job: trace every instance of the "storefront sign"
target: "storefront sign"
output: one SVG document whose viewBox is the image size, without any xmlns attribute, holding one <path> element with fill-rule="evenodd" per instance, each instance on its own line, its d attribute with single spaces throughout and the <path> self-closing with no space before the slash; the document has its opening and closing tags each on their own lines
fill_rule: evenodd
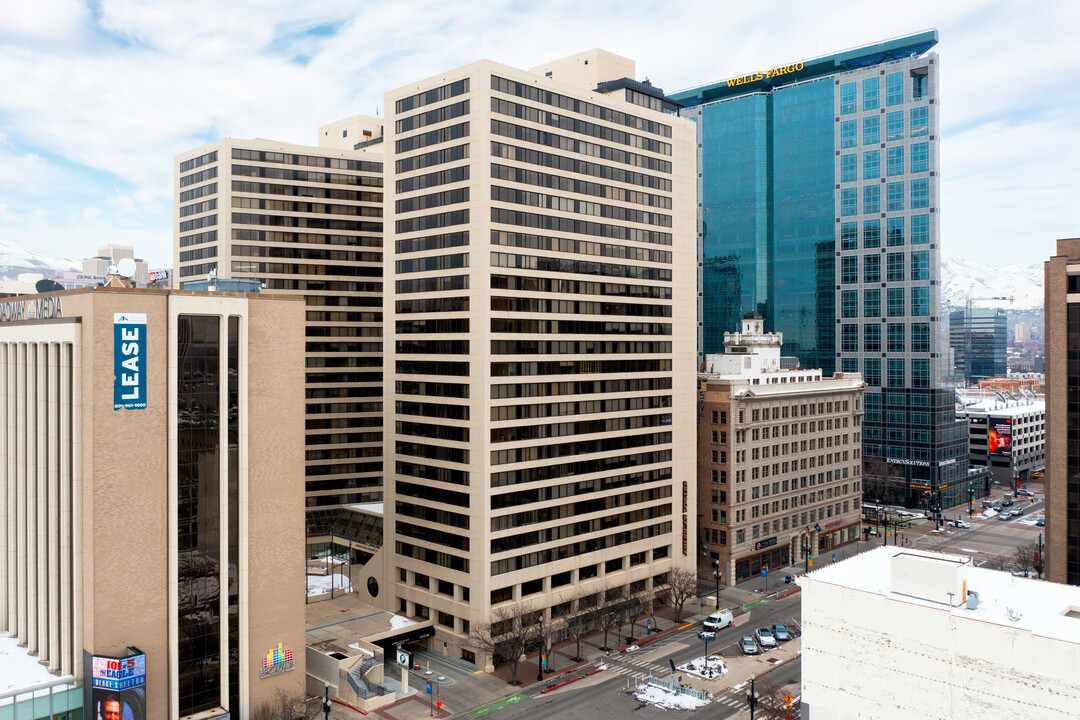
<svg viewBox="0 0 1080 720">
<path fill-rule="evenodd" d="M 268 652 L 263 658 L 262 666 L 259 677 L 264 678 L 284 673 L 295 669 L 292 650 L 283 648 L 283 644 L 279 643 L 277 647 Z"/>
<path fill-rule="evenodd" d="M 905 459 L 888 458 L 887 462 L 891 464 L 925 467 L 930 467 L 930 463 L 926 461 L 922 461 Z"/>
<path fill-rule="evenodd" d="M 125 409 L 147 409 L 147 397 L 146 367 L 147 357 L 146 334 L 147 321 L 145 313 L 114 313 L 114 410 Z"/>
<path fill-rule="evenodd" d="M 827 523 L 826 523 L 824 527 L 827 528 L 840 524 L 844 520 L 841 518 L 834 521 Z"/>
<path fill-rule="evenodd" d="M 752 73 L 741 77 L 731 79 L 727 81 L 727 86 L 732 87 L 773 78 L 799 71 L 804 70 L 804 63 L 800 62 L 791 65 L 775 68 L 765 72 Z"/>
<path fill-rule="evenodd" d="M 62 302 L 61 298 L 57 296 L 46 296 L 41 298 L 22 300 L 13 300 L 0 303 L 0 322 L 9 322 L 27 320 L 54 319 L 63 317 Z"/>
<path fill-rule="evenodd" d="M 777 538 L 776 536 L 755 543 L 755 550 L 759 550 L 767 548 L 773 546 L 777 544 Z"/>
</svg>

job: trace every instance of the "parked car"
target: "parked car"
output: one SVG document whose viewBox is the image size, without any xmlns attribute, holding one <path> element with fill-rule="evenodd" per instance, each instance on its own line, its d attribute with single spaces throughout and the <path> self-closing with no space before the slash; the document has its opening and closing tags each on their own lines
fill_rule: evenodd
<svg viewBox="0 0 1080 720">
<path fill-rule="evenodd" d="M 788 631 L 784 625 L 779 623 L 775 623 L 771 627 L 772 634 L 775 639 L 780 642 L 785 642 L 791 639 L 791 637 Z"/>
<path fill-rule="evenodd" d="M 958 519 L 953 519 L 949 520 L 946 520 L 946 525 L 958 528 L 970 528 L 970 524 L 968 522 Z"/>
<path fill-rule="evenodd" d="M 1023 507 L 1015 507 L 1011 512 L 1011 516 L 1018 517 L 1023 515 L 1024 511 Z"/>
<path fill-rule="evenodd" d="M 1025 488 L 1021 488 L 1017 490 L 1017 494 L 1028 497 L 1034 497 L 1035 495 L 1033 492 Z"/>
<path fill-rule="evenodd" d="M 1045 518 L 1043 517 L 1039 517 L 1036 522 L 1036 525 L 1041 527 L 1045 525 Z"/>
<path fill-rule="evenodd" d="M 777 643 L 769 628 L 762 627 L 755 630 L 755 636 L 758 644 L 760 645 L 762 649 L 767 649 L 776 647 Z"/>
<path fill-rule="evenodd" d="M 1004 521 L 1009 520 L 1013 517 L 1010 512 L 1005 510 L 1003 510 L 998 514 L 997 519 Z"/>
<path fill-rule="evenodd" d="M 753 655 L 760 654 L 761 651 L 753 637 L 749 636 L 743 636 L 740 641 L 740 647 L 744 655 Z"/>
</svg>

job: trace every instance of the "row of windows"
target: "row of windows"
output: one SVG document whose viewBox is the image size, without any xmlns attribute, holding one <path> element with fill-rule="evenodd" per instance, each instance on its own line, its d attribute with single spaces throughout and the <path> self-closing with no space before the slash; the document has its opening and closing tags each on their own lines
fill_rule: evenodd
<svg viewBox="0 0 1080 720">
<path fill-rule="evenodd" d="M 217 257 L 217 246 L 211 246 L 188 251 L 183 251 L 180 253 L 179 260 L 182 263 L 190 262 L 201 259 L 213 257 Z"/>
<path fill-rule="evenodd" d="M 672 252 L 652 248 L 610 244 L 597 242 L 506 231 L 491 230 L 491 244 L 560 252 L 671 264 Z"/>
<path fill-rule="evenodd" d="M 397 300 L 395 304 L 396 312 L 400 314 L 450 312 L 464 312 L 469 310 L 469 297 L 438 297 L 413 300 Z"/>
<path fill-rule="evenodd" d="M 671 354 L 671 342 L 591 341 L 544 341 L 522 340 L 491 340 L 490 345 L 492 355 L 554 355 L 577 354 Z"/>
<path fill-rule="evenodd" d="M 396 172 L 399 174 L 469 158 L 469 147 L 468 143 L 440 149 L 407 158 L 400 159 L 395 161 Z"/>
<path fill-rule="evenodd" d="M 219 170 L 215 166 L 180 178 L 180 187 L 184 187 L 203 182 L 210 179 L 216 178 Z"/>
<path fill-rule="evenodd" d="M 930 352 L 930 338 L 929 323 L 911 323 L 911 341 L 909 347 L 907 341 L 907 325 L 903 323 L 885 323 L 886 344 L 882 345 L 882 322 L 863 324 L 862 343 L 862 352 L 880 352 L 901 353 L 908 351 L 925 353 Z M 859 324 L 843 324 L 841 334 L 841 352 L 859 352 Z"/>
<path fill-rule="evenodd" d="M 666 137 L 671 137 L 671 126 L 609 108 L 542 89 L 536 86 L 492 76 L 492 89 L 507 94 L 596 118 L 613 124 L 625 126 Z"/>
<path fill-rule="evenodd" d="M 910 241 L 912 245 L 924 245 L 930 243 L 930 215 L 915 215 L 910 217 Z M 881 220 L 876 218 L 862 221 L 862 245 L 864 249 L 875 249 L 881 247 Z M 905 217 L 892 217 L 886 219 L 886 242 L 888 247 L 903 246 L 905 242 Z M 859 228 L 857 222 L 845 222 L 840 224 L 839 248 L 843 251 L 859 249 Z"/>
<path fill-rule="evenodd" d="M 625 145 L 649 152 L 671 156 L 673 147 L 669 143 L 611 128 L 559 113 L 555 113 L 495 97 L 491 97 L 492 112 L 570 132 L 597 138 L 608 142 Z"/>
<path fill-rule="evenodd" d="M 530 419 L 585 414 L 615 413 L 658 408 L 671 408 L 671 395 L 656 396 L 548 403 L 535 403 L 490 407 L 492 421 Z"/>
<path fill-rule="evenodd" d="M 549 549 L 491 562 L 491 575 L 502 574 L 603 550 L 608 548 L 664 535 L 670 535 L 672 526 L 671 521 L 642 528 L 625 531 L 604 537 L 590 539 Z"/>
<path fill-rule="evenodd" d="M 267 290 L 290 290 L 314 292 L 353 293 L 367 293 L 378 294 L 383 292 L 383 284 L 379 282 L 359 282 L 336 280 L 314 280 L 279 278 L 270 277 L 263 280 Z M 380 298 L 354 298 L 358 300 L 366 300 L 373 306 L 381 305 Z"/>
<path fill-rule="evenodd" d="M 910 209 L 927 209 L 930 204 L 930 190 L 928 178 L 910 180 Z M 891 212 L 905 210 L 905 184 L 901 182 L 885 183 L 886 193 L 886 200 L 884 211 Z M 881 200 L 881 184 L 863 186 L 863 199 L 862 214 L 877 214 L 883 212 Z M 840 191 L 840 213 L 843 218 L 859 214 L 858 188 L 845 188 Z"/>
<path fill-rule="evenodd" d="M 339 265 L 233 261 L 232 268 L 233 272 L 247 272 L 260 274 L 287 275 L 322 275 L 344 277 L 382 277 L 382 265 Z"/>
<path fill-rule="evenodd" d="M 382 248 L 382 239 L 380 235 L 368 236 L 360 236 L 319 233 L 303 233 L 259 230 L 243 228 L 234 228 L 232 232 L 232 239 L 242 241 L 262 243 L 281 243 L 327 245 Z"/>
<path fill-rule="evenodd" d="M 395 112 L 400 113 L 467 93 L 470 86 L 469 77 L 439 87 L 397 100 L 395 104 Z"/>
<path fill-rule="evenodd" d="M 312 187 L 271 183 L 263 183 L 233 180 L 231 188 L 234 192 L 291 196 L 348 201 L 353 202 L 381 203 L 383 199 L 383 192 L 361 191 L 333 188 Z"/>
<path fill-rule="evenodd" d="M 531 143 L 555 148 L 601 159 L 668 174 L 672 172 L 671 161 L 661 159 L 550 132 L 522 126 L 492 118 L 491 123 L 491 132 L 496 135 Z"/>
<path fill-rule="evenodd" d="M 468 224 L 470 213 L 468 209 L 447 212 L 410 218 L 396 221 L 395 226 L 396 232 L 400 234 L 405 233 L 435 229 L 457 225 Z"/>
<path fill-rule="evenodd" d="M 181 192 L 179 198 L 181 203 L 187 202 L 204 196 L 216 194 L 218 186 L 216 182 L 205 185 L 202 185 L 193 189 Z"/>
<path fill-rule="evenodd" d="M 905 265 L 906 253 L 902 252 L 887 253 L 885 281 L 890 282 L 901 282 L 906 280 L 921 281 L 930 279 L 929 250 L 911 251 L 910 274 L 906 270 Z M 864 282 L 878 282 L 882 281 L 881 270 L 881 254 L 869 254 L 864 256 Z M 858 256 L 841 257 L 841 284 L 858 283 Z"/>
<path fill-rule="evenodd" d="M 439 292 L 467 290 L 469 286 L 469 275 L 456 275 L 428 278 L 423 278 L 400 280 L 395 281 L 395 289 L 397 293 L 402 294 L 421 292 Z"/>
<path fill-rule="evenodd" d="M 452 183 L 467 181 L 470 176 L 470 169 L 468 165 L 457 167 L 402 179 L 396 181 L 396 191 L 401 194 Z"/>
<path fill-rule="evenodd" d="M 550 298 L 526 298 L 491 296 L 491 309 L 494 311 L 520 313 L 550 313 L 571 314 L 579 316 L 598 315 L 638 316 L 645 317 L 671 317 L 672 309 L 670 305 L 636 304 L 548 299 Z"/>
<path fill-rule="evenodd" d="M 573 273 L 671 282 L 671 270 L 637 265 L 629 265 L 565 259 L 546 256 L 536 256 L 491 252 L 491 267 L 537 270 L 548 272 Z"/>
<path fill-rule="evenodd" d="M 444 249 L 454 247 L 465 246 L 469 245 L 469 231 L 464 231 L 457 232 L 395 240 L 395 252 L 399 254 Z"/>
<path fill-rule="evenodd" d="M 544 528 L 499 538 L 493 538 L 490 542 L 491 553 L 500 553 L 586 534 L 669 516 L 672 514 L 671 502 L 660 505 L 622 512 L 604 517 L 578 521 L 558 526 Z"/>
<path fill-rule="evenodd" d="M 435 445 L 431 445 L 424 443 L 407 442 L 398 440 L 395 444 L 395 452 L 400 455 L 417 457 L 444 462 L 463 464 L 469 464 L 470 451 L 468 449 Z"/>
<path fill-rule="evenodd" d="M 600 498 L 587 499 L 570 503 L 492 517 L 490 522 L 491 532 L 497 532 L 527 526 L 532 524 L 553 522 L 561 519 L 578 517 L 593 513 L 670 498 L 673 490 L 670 485 L 623 493 Z"/>
<path fill-rule="evenodd" d="M 929 142 L 910 144 L 910 173 L 915 174 L 929 171 Z M 904 156 L 904 146 L 886 147 L 886 176 L 890 177 L 905 174 Z M 877 149 L 863 152 L 862 174 L 864 180 L 880 179 L 881 175 L 881 151 Z M 840 174 L 840 181 L 844 183 L 858 181 L 858 155 L 854 153 L 841 155 Z"/>
<path fill-rule="evenodd" d="M 180 172 L 184 173 L 207 164 L 217 162 L 218 154 L 216 150 L 183 162 L 180 165 Z"/>
<path fill-rule="evenodd" d="M 203 244 L 217 241 L 217 230 L 212 230 L 186 236 L 180 236 L 179 241 L 180 247 L 188 247 L 192 245 Z"/>
<path fill-rule="evenodd" d="M 672 363 L 671 359 L 638 359 L 634 360 L 581 360 L 518 362 L 492 362 L 490 372 L 492 377 L 537 376 L 542 375 L 638 373 L 670 372 Z"/>
<path fill-rule="evenodd" d="M 671 286 L 647 286 L 565 279 L 541 278 L 523 276 L 491 274 L 490 288 L 501 290 L 516 290 L 528 292 L 583 294 L 671 300 Z"/>
<path fill-rule="evenodd" d="M 425 319 L 396 321 L 396 332 L 400 334 L 465 333 L 469 332 L 470 322 L 468 318 L 454 318 L 452 319 Z"/>
<path fill-rule="evenodd" d="M 454 254 L 423 257 L 406 260 L 399 260 L 395 262 L 395 271 L 399 274 L 455 269 L 469 267 L 469 253 L 458 253 Z"/>
<path fill-rule="evenodd" d="M 397 340 L 396 345 L 396 353 L 401 354 L 443 355 L 448 354 L 469 355 L 469 340 Z"/>
<path fill-rule="evenodd" d="M 646 187 L 657 190 L 670 192 L 672 187 L 670 179 L 636 172 L 628 169 L 603 165 L 576 158 L 571 158 L 503 143 L 492 140 L 492 156 L 524 163 L 601 178 L 607 180 Z"/>
<path fill-rule="evenodd" d="M 491 386 L 491 399 L 500 399 L 536 397 L 547 397 L 564 395 L 629 393 L 640 393 L 671 389 L 671 378 L 635 378 L 633 379 L 537 383 L 503 384 Z"/>
<path fill-rule="evenodd" d="M 455 376 L 469 376 L 469 362 L 429 361 L 408 361 L 396 360 L 396 371 L 400 374 Z"/>
<path fill-rule="evenodd" d="M 872 76 L 862 80 L 862 111 L 876 110 L 880 108 L 880 76 Z M 886 75 L 886 106 L 893 106 L 903 104 L 905 100 L 903 73 L 897 72 Z M 856 82 L 848 82 L 840 85 L 840 113 L 843 115 L 856 113 Z M 913 71 L 910 76 L 911 82 L 911 101 L 917 101 L 925 99 L 927 92 L 927 74 Z"/>
<path fill-rule="evenodd" d="M 911 388 L 928 388 L 930 384 L 930 359 L 911 359 Z M 887 359 L 887 372 L 886 379 L 888 387 L 906 387 L 905 371 L 906 361 L 902 359 Z M 863 379 L 869 386 L 882 387 L 882 360 L 878 358 L 864 358 L 863 363 Z M 858 358 L 844 358 L 841 362 L 850 367 L 857 367 Z M 867 414 L 867 422 L 873 422 L 870 410 Z"/>
<path fill-rule="evenodd" d="M 492 428 L 490 433 L 491 443 L 515 442 L 560 437 L 568 437 L 607 432 L 614 432 L 671 425 L 671 413 L 662 414 L 587 420 L 539 425 L 533 425 Z"/>
<path fill-rule="evenodd" d="M 396 212 L 401 213 L 411 212 L 467 202 L 469 201 L 469 187 L 464 187 L 396 200 L 395 206 Z"/>
<path fill-rule="evenodd" d="M 192 265 L 186 265 L 181 267 L 179 273 L 181 277 L 187 277 L 201 275 L 206 275 L 212 271 L 217 271 L 217 262 L 211 262 L 211 263 L 207 263 Z"/>
<path fill-rule="evenodd" d="M 671 335 L 671 323 L 651 323 L 607 321 L 592 321 L 579 319 L 567 320 L 549 320 L 525 318 L 490 318 L 492 333 L 572 334 L 580 334 L 653 335 Z"/>
<path fill-rule="evenodd" d="M 470 410 L 468 405 L 458 405 L 404 401 L 396 401 L 395 406 L 397 414 L 465 421 L 469 420 Z"/>
<path fill-rule="evenodd" d="M 670 196 L 657 195 L 573 178 L 569 178 L 493 163 L 491 167 L 491 177 L 495 179 L 544 187 L 561 191 L 666 209 L 671 209 L 672 203 Z"/>
<path fill-rule="evenodd" d="M 243 213 L 232 213 L 232 220 L 234 224 L 261 225 L 283 227 L 290 227 L 358 232 L 382 233 L 382 222 L 344 220 L 327 218 L 313 218 L 289 216 L 266 215 Z"/>
<path fill-rule="evenodd" d="M 490 480 L 490 488 L 495 488 L 540 481 L 548 481 L 560 478 L 596 473 L 606 473 L 623 468 L 666 463 L 671 462 L 671 450 L 654 451 L 575 461 L 561 464 L 519 469 L 492 473 Z M 572 488 L 588 481 L 580 481 L 568 486 Z M 492 497 L 493 508 L 496 499 Z M 665 468 L 664 471 L 670 472 L 670 468 Z"/>
<path fill-rule="evenodd" d="M 469 385 L 460 383 L 409 381 L 396 380 L 395 385 L 395 392 L 399 394 L 438 397 L 469 398 Z"/>
<path fill-rule="evenodd" d="M 188 232 L 206 227 L 217 225 L 217 214 L 200 217 L 179 223 L 179 232 Z"/>
<path fill-rule="evenodd" d="M 885 129 L 884 142 L 903 140 L 905 136 L 905 114 L 902 110 L 885 113 Z M 928 107 L 912 107 L 909 112 L 909 135 L 912 139 L 929 135 L 929 122 Z M 863 117 L 862 130 L 862 145 L 876 145 L 882 142 L 880 114 Z M 858 121 L 853 119 L 841 121 L 839 125 L 840 145 L 841 149 L 855 148 L 858 144 Z"/>
<path fill-rule="evenodd" d="M 863 290 L 863 306 L 862 317 L 869 318 L 881 318 L 881 289 L 875 288 Z M 859 318 L 858 297 L 858 291 L 852 290 L 841 291 L 841 318 Z M 893 307 L 898 310 L 902 310 L 902 296 Z"/>
<path fill-rule="evenodd" d="M 290 168 L 240 165 L 242 164 L 232 164 L 232 175 L 242 177 L 250 177 L 316 183 L 378 187 L 383 187 L 383 179 L 381 175 L 353 175 L 294 169 Z"/>
<path fill-rule="evenodd" d="M 469 122 L 464 122 L 410 137 L 397 140 L 395 144 L 395 150 L 398 154 L 408 152 L 443 143 L 469 136 Z"/>
<path fill-rule="evenodd" d="M 565 218 L 491 207 L 491 222 L 536 228 L 545 230 L 598 236 L 630 241 L 667 245 L 672 245 L 672 233 L 628 227 L 571 218 Z M 655 215 L 659 218 L 665 218 L 669 227 L 671 216 Z M 493 196 L 499 191 L 503 191 L 508 189 L 492 187 Z M 528 195 L 538 195 L 533 192 Z M 613 210 L 623 210 L 621 207 Z"/>
<path fill-rule="evenodd" d="M 365 217 L 382 217 L 382 208 L 378 206 L 366 206 L 344 205 L 258 198 L 238 197 L 233 196 L 231 205 L 235 208 L 268 210 L 282 212 L 358 216 Z"/>
<path fill-rule="evenodd" d="M 317 247 L 278 247 L 270 245 L 256 245 L 252 246 L 233 244 L 232 251 L 234 255 L 245 257 L 262 257 L 296 259 L 318 261 L 382 263 L 382 253 L 374 251 L 329 249 Z"/>
<path fill-rule="evenodd" d="M 397 120 L 395 124 L 396 132 L 400 134 L 442 122 L 469 114 L 469 100 L 462 101 Z"/>
<path fill-rule="evenodd" d="M 232 159 L 237 160 L 315 167 L 373 173 L 383 173 L 383 166 L 382 162 L 377 162 L 278 152 L 234 148 L 232 152 Z"/>
<path fill-rule="evenodd" d="M 566 498 L 575 498 L 597 492 L 603 492 L 657 482 L 670 481 L 672 468 L 666 467 L 613 476 L 609 474 L 595 478 L 557 485 L 550 485 L 520 489 L 515 488 L 511 493 L 491 495 L 490 506 L 493 511 L 530 504 Z M 637 459 L 655 463 L 654 453 L 647 453 L 633 456 Z M 575 466 L 591 467 L 595 460 L 569 464 Z M 512 475 L 517 471 L 496 473 L 501 476 Z M 499 518 L 492 518 L 493 527 L 500 522 Z M 574 471 L 557 477 L 574 476 Z M 501 484 L 500 486 L 511 485 L 521 480 Z M 663 488 L 658 488 L 659 492 L 663 492 Z"/>
</svg>

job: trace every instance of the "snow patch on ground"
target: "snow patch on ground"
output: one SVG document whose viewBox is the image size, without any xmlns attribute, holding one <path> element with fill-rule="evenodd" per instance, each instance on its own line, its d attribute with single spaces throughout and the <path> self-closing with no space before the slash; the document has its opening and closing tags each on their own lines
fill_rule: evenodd
<svg viewBox="0 0 1080 720">
<path fill-rule="evenodd" d="M 412 620 L 406 617 L 394 614 L 391 617 L 389 621 L 391 628 L 396 629 L 408 626 L 416 623 Z"/>
<path fill-rule="evenodd" d="M 307 595 L 312 596 L 330 593 L 331 590 L 338 591 L 351 592 L 353 588 L 348 577 L 338 573 L 325 576 L 319 576 L 311 575 L 307 576 Z"/>
<path fill-rule="evenodd" d="M 369 657 L 373 657 L 373 654 L 369 651 L 361 647 L 360 647 L 359 643 L 352 643 L 348 645 L 349 648 L 357 650 L 358 654 L 360 654 Z"/>
<path fill-rule="evenodd" d="M 635 697 L 641 702 L 663 709 L 696 710 L 707 705 L 710 701 L 685 695 L 673 693 L 663 688 L 646 684 L 638 686 Z"/>
<path fill-rule="evenodd" d="M 677 667 L 678 671 L 706 679 L 713 678 L 721 676 L 727 672 L 726 666 L 719 656 L 709 656 L 707 666 L 705 657 L 696 658 L 683 665 Z"/>
<path fill-rule="evenodd" d="M 17 637 L 0 637 L 0 694 L 38 684 L 56 680 L 57 676 L 50 673 L 46 666 L 39 664 L 37 657 L 30 655 L 25 647 L 19 647 Z M 0 704 L 10 704 L 10 700 L 0 700 Z"/>
</svg>

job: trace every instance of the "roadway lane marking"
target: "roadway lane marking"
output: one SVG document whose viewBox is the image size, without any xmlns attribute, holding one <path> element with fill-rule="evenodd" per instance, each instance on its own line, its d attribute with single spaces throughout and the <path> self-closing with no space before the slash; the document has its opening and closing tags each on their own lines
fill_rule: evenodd
<svg viewBox="0 0 1080 720">
<path fill-rule="evenodd" d="M 528 696 L 524 694 L 519 694 L 495 702 L 477 709 L 467 714 L 466 717 L 471 718 L 477 718 L 485 715 L 493 711 L 514 703 L 518 702 L 527 698 Z"/>
</svg>

